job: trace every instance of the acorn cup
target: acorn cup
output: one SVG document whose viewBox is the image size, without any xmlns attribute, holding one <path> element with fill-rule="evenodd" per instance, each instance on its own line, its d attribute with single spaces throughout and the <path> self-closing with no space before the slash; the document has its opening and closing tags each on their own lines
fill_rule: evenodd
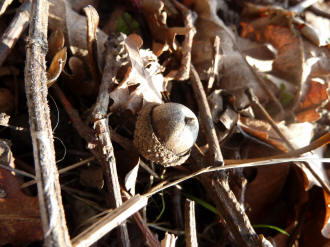
<svg viewBox="0 0 330 247">
<path fill-rule="evenodd" d="M 189 157 L 191 148 L 194 144 L 197 138 L 199 129 L 198 119 L 192 111 L 184 105 L 176 103 L 167 103 L 163 104 L 149 103 L 142 108 L 142 109 L 139 113 L 134 134 L 134 144 L 141 155 L 146 159 L 164 166 L 175 166 L 180 165 L 186 161 Z"/>
</svg>

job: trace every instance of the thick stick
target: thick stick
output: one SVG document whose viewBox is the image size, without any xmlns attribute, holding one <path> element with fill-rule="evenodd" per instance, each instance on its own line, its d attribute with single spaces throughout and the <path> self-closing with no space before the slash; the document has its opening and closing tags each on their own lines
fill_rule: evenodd
<svg viewBox="0 0 330 247">
<path fill-rule="evenodd" d="M 220 172 L 215 176 L 203 175 L 201 179 L 203 186 L 210 192 L 219 212 L 221 217 L 225 220 L 228 230 L 232 235 L 237 246 L 254 246 L 252 247 L 260 246 L 260 241 L 251 225 L 249 220 L 237 199 L 229 187 L 227 174 Z M 194 67 L 191 65 L 191 83 L 194 91 L 201 117 L 202 126 L 204 126 L 206 137 L 210 147 L 209 153 L 210 163 L 217 166 L 223 164 L 223 161 L 218 139 L 216 134 L 215 129 L 204 89 L 198 74 Z M 193 150 L 192 155 L 196 161 L 193 168 L 195 170 L 201 169 L 204 163 L 202 157 Z"/>
<path fill-rule="evenodd" d="M 33 146 L 35 166 L 38 190 L 38 194 L 42 223 L 44 234 L 45 246 L 71 246 L 69 235 L 67 229 L 62 203 L 61 192 L 55 158 L 52 131 L 51 127 L 49 109 L 47 101 L 47 83 L 45 57 L 47 50 L 48 3 L 48 0 L 35 0 L 32 4 L 29 34 L 29 38 L 27 48 L 25 70 L 25 86 L 29 115 L 30 128 Z"/>
</svg>

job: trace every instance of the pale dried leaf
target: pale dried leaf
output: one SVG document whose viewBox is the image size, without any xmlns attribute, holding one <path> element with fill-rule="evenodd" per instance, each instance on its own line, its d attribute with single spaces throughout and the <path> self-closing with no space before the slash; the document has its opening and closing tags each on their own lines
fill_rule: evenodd
<svg viewBox="0 0 330 247">
<path fill-rule="evenodd" d="M 165 235 L 164 239 L 161 242 L 161 247 L 175 247 L 176 242 L 177 238 L 174 234 L 171 234 L 166 232 Z"/>
<path fill-rule="evenodd" d="M 125 47 L 127 51 L 131 65 L 131 69 L 128 70 L 123 80 L 114 91 L 110 92 L 110 97 L 114 102 L 111 106 L 110 110 L 113 111 L 128 109 L 134 113 L 140 110 L 143 105 L 148 102 L 162 103 L 162 99 L 161 92 L 164 91 L 164 79 L 161 73 L 162 68 L 159 64 L 155 55 L 150 50 L 138 49 L 142 44 L 142 40 L 137 34 L 132 34 L 125 39 Z"/>
<path fill-rule="evenodd" d="M 136 181 L 138 173 L 139 167 L 139 162 L 126 174 L 125 179 L 125 187 L 128 192 L 130 192 L 130 194 L 134 196 L 135 194 L 135 189 Z"/>
</svg>

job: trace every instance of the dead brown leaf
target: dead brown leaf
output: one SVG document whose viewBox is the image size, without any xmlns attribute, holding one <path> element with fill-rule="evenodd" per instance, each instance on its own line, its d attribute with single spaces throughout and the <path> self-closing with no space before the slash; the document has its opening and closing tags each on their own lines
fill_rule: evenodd
<svg viewBox="0 0 330 247">
<path fill-rule="evenodd" d="M 140 49 L 143 40 L 137 34 L 130 34 L 125 40 L 125 46 L 131 65 L 132 66 L 128 69 L 124 78 L 116 88 L 110 93 L 110 97 L 114 102 L 110 108 L 111 111 L 115 111 L 127 109 L 134 113 L 140 110 L 142 106 L 147 102 L 162 103 L 162 99 L 161 92 L 164 91 L 164 79 L 161 73 L 162 68 L 159 64 L 155 55 L 149 50 Z"/>
<path fill-rule="evenodd" d="M 155 0 L 140 0 L 140 7 L 146 19 L 150 29 L 152 36 L 155 41 L 164 45 L 168 45 L 172 51 L 177 49 L 177 44 L 175 40 L 176 35 L 185 35 L 188 30 L 184 27 L 167 27 L 167 13 L 164 8 L 164 4 L 163 1 Z"/>
<path fill-rule="evenodd" d="M 34 241 L 38 241 L 43 239 L 43 234 L 39 210 L 38 197 L 30 197 L 26 195 L 21 191 L 19 182 L 16 176 L 15 176 L 10 172 L 0 167 L 0 189 L 4 192 L 0 198 L 0 245 L 10 244 L 14 246 L 22 246 Z M 0 151 L 1 153 L 1 163 L 8 165 L 13 162 L 12 154 L 7 144 L 1 141 Z"/>
<path fill-rule="evenodd" d="M 296 120 L 299 122 L 312 122 L 317 121 L 320 117 L 320 113 L 319 115 L 318 109 L 322 104 L 327 102 L 328 98 L 329 97 L 327 92 L 328 86 L 328 84 L 323 84 L 314 80 L 310 80 L 309 82 L 308 80 L 308 89 L 307 93 L 305 97 L 299 104 L 299 106 L 296 111 Z"/>
</svg>

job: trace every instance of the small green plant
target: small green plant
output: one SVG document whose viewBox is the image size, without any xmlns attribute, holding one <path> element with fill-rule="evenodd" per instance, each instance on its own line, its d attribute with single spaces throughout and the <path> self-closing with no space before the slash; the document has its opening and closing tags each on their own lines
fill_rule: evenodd
<svg viewBox="0 0 330 247">
<path fill-rule="evenodd" d="M 125 12 L 119 19 L 117 25 L 117 32 L 121 32 L 127 34 L 127 35 L 131 33 L 138 33 L 140 29 L 140 24 L 127 12 Z"/>
</svg>

